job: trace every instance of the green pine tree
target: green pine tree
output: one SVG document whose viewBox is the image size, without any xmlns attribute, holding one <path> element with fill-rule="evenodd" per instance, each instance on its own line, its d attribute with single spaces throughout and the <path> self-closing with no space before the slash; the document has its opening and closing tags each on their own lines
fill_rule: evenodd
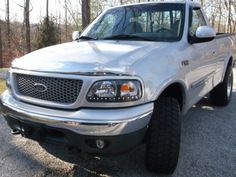
<svg viewBox="0 0 236 177">
<path fill-rule="evenodd" d="M 58 43 L 58 35 L 57 31 L 58 31 L 56 26 L 53 21 L 46 17 L 45 17 L 42 22 L 39 29 L 39 34 L 36 41 L 36 48 L 38 49 L 49 46 L 54 45 Z"/>
</svg>

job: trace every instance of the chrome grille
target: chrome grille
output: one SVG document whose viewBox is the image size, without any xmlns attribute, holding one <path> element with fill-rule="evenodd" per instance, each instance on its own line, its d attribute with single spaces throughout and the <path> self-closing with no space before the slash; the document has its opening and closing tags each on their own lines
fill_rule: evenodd
<svg viewBox="0 0 236 177">
<path fill-rule="evenodd" d="M 22 95 L 22 96 L 26 96 L 38 99 L 57 103 L 64 104 L 70 104 L 74 103 L 77 99 L 78 97 L 83 83 L 82 80 L 69 79 L 61 78 L 46 77 L 40 76 L 36 76 L 21 74 L 16 74 L 15 79 L 16 77 L 16 81 L 17 89 L 18 93 Z"/>
</svg>

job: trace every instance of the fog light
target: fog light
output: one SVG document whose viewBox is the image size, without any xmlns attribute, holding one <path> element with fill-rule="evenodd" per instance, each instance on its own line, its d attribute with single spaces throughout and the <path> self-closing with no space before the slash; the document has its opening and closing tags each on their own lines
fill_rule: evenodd
<svg viewBox="0 0 236 177">
<path fill-rule="evenodd" d="M 105 147 L 105 142 L 102 140 L 96 140 L 96 144 L 97 148 L 102 149 Z"/>
</svg>

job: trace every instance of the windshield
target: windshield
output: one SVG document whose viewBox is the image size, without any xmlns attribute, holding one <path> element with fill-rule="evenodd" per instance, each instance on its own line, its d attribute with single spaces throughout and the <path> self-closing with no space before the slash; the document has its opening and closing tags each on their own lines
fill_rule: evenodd
<svg viewBox="0 0 236 177">
<path fill-rule="evenodd" d="M 102 15 L 97 18 L 81 35 L 81 39 L 93 39 L 100 40 L 98 39 L 107 40 L 117 39 L 134 40 L 141 40 L 164 41 L 170 42 L 173 41 L 177 41 L 181 39 L 183 33 L 185 14 L 185 5 L 176 3 L 161 3 L 157 4 L 151 4 L 128 6 L 120 7 L 111 9 L 107 11 Z"/>
</svg>

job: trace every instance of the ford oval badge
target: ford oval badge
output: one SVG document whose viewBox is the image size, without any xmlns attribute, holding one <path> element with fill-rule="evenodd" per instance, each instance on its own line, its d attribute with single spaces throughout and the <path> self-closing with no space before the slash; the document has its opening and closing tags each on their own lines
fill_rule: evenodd
<svg viewBox="0 0 236 177">
<path fill-rule="evenodd" d="M 47 86 L 43 84 L 39 83 L 35 83 L 34 86 L 34 90 L 38 92 L 43 92 L 47 91 Z"/>
</svg>

